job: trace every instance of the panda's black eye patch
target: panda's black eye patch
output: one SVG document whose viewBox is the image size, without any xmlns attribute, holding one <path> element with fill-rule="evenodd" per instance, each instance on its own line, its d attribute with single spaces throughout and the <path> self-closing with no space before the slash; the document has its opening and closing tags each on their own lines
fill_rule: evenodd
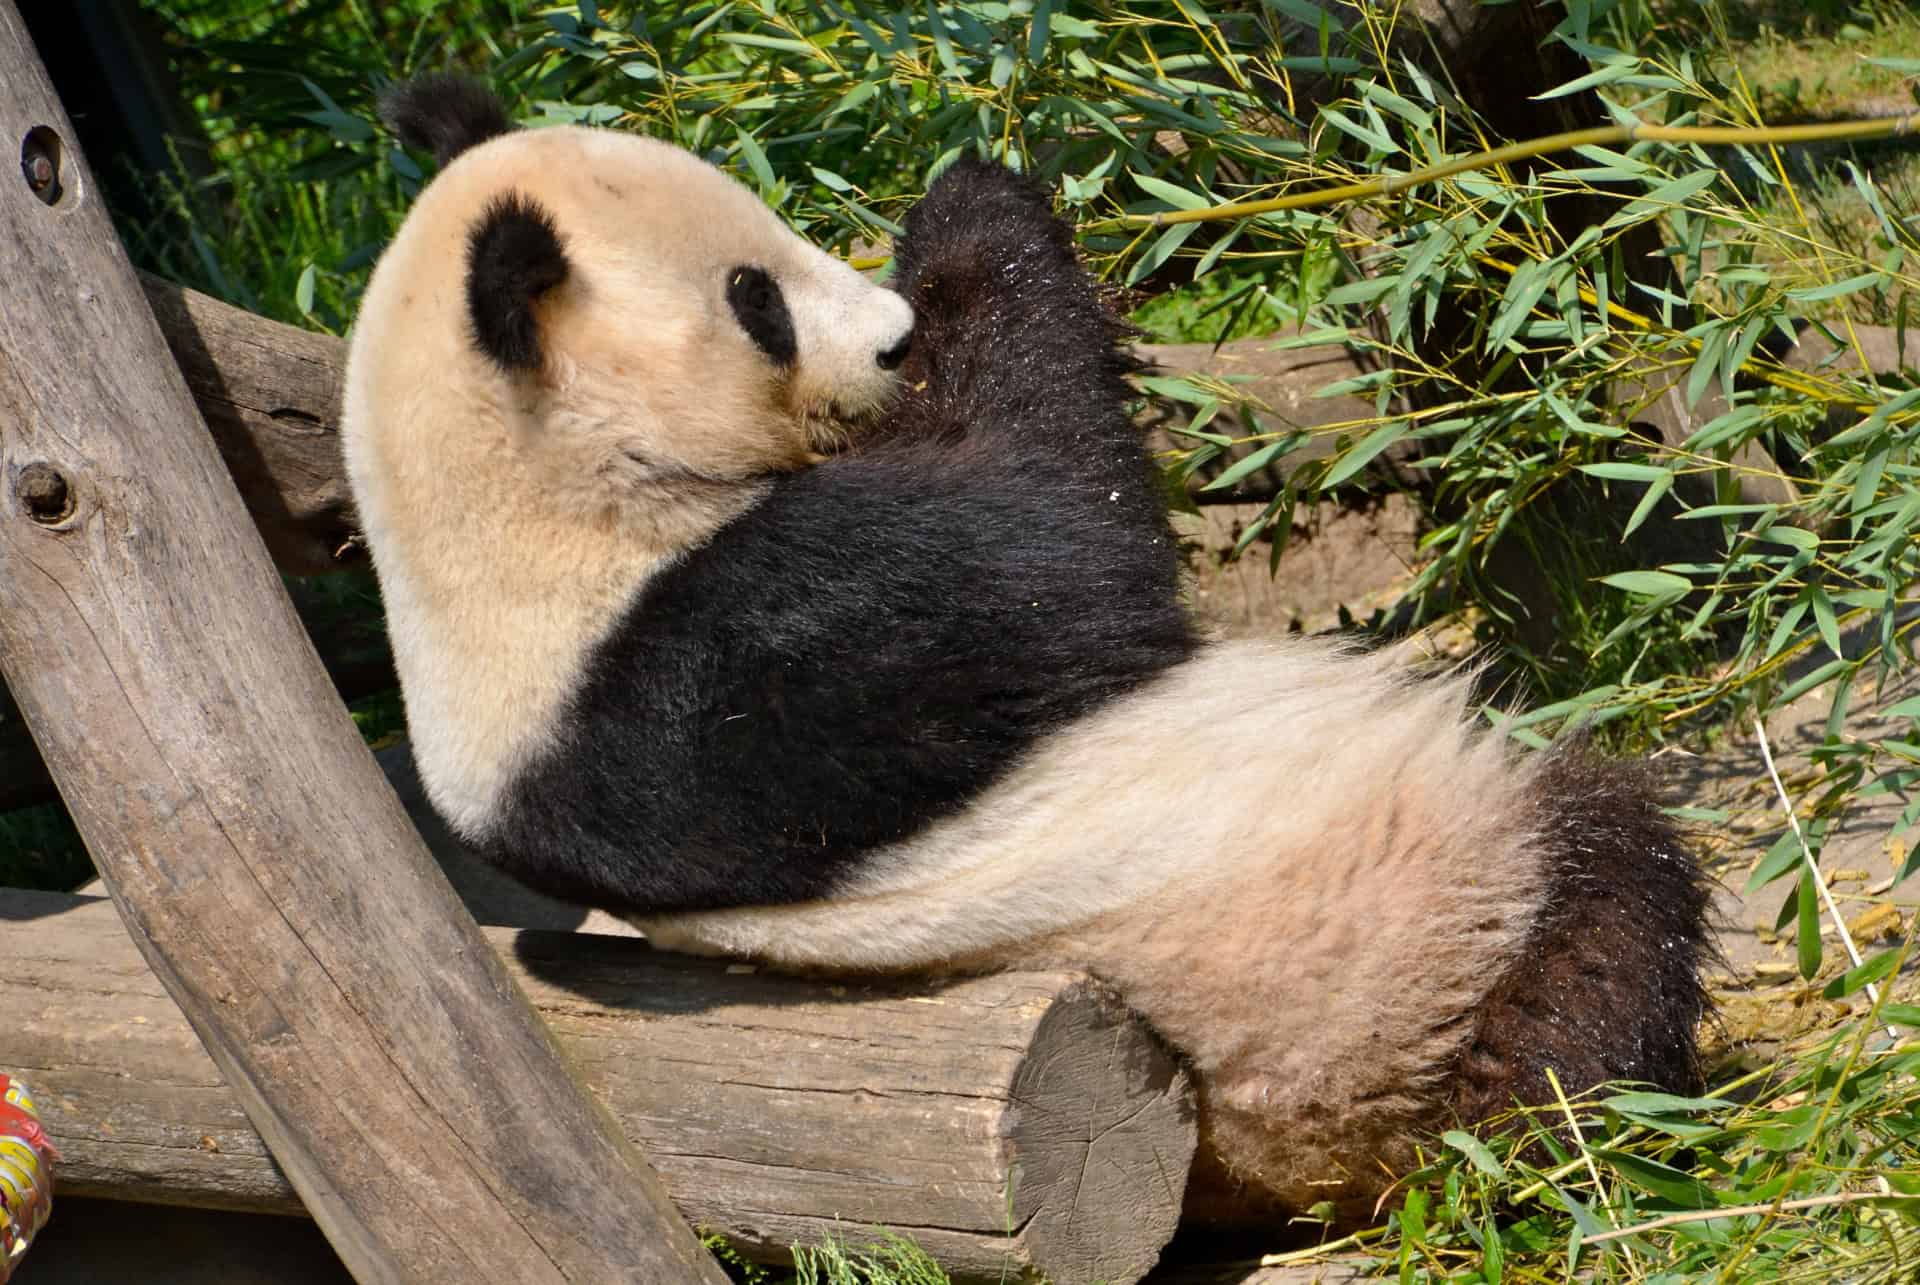
<svg viewBox="0 0 1920 1285">
<path fill-rule="evenodd" d="M 729 273 L 726 293 L 729 306 L 741 327 L 757 346 L 778 366 L 791 366 L 797 358 L 797 341 L 791 317 L 778 282 L 763 269 L 753 266 L 739 266 Z"/>
</svg>

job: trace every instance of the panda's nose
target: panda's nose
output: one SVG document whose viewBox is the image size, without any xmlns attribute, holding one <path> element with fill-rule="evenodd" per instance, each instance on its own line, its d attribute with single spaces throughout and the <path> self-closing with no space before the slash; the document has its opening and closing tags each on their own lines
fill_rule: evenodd
<svg viewBox="0 0 1920 1285">
<path fill-rule="evenodd" d="M 897 369 L 905 359 L 911 344 L 912 332 L 910 328 L 894 345 L 878 353 L 876 359 L 877 363 L 881 369 L 889 371 Z"/>
</svg>

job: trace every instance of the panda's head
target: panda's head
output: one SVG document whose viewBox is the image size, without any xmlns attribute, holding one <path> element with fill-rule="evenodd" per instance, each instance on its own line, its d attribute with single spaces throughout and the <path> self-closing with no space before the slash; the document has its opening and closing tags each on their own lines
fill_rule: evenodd
<svg viewBox="0 0 1920 1285">
<path fill-rule="evenodd" d="M 618 131 L 575 127 L 515 130 L 496 99 L 469 81 L 433 76 L 400 88 L 382 106 L 405 142 L 435 152 L 444 168 L 422 194 L 380 263 L 362 304 L 347 395 L 353 430 L 408 439 L 390 453 L 418 467 L 469 469 L 480 452 L 508 453 L 524 484 L 589 507 L 762 477 L 809 463 L 883 408 L 894 391 L 914 320 L 906 302 L 795 235 L 754 195 L 710 165 L 671 145 Z"/>
</svg>

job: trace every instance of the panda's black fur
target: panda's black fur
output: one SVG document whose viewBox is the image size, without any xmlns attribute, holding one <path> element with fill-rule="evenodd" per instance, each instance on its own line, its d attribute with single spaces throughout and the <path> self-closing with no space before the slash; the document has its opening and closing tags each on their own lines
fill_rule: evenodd
<svg viewBox="0 0 1920 1285">
<path fill-rule="evenodd" d="M 1151 468 L 1126 410 L 1131 359 L 1116 346 L 1122 332 L 1077 263 L 1067 234 L 1033 185 L 1002 168 L 964 160 L 909 214 L 895 258 L 898 286 L 916 306 L 915 334 L 903 373 L 908 392 L 869 445 L 776 481 L 765 499 L 648 583 L 614 633 L 595 650 L 557 747 L 518 781 L 487 851 L 503 866 L 562 895 L 623 910 L 656 911 L 803 900 L 827 895 L 865 851 L 904 838 L 976 797 L 1035 740 L 1190 654 L 1193 634 L 1177 602 L 1178 559 Z"/>
<path fill-rule="evenodd" d="M 568 267 L 564 246 L 549 214 L 523 193 L 504 193 L 483 211 L 468 240 L 467 304 L 476 345 L 507 372 L 528 372 L 538 369 L 543 359 L 534 307 L 537 300 L 567 279 Z"/>
<path fill-rule="evenodd" d="M 467 150 L 517 128 L 499 98 L 483 84 L 465 76 L 441 73 L 424 75 L 395 86 L 380 97 L 379 115 L 409 147 L 428 152 L 441 167 Z"/>
<path fill-rule="evenodd" d="M 1601 760 L 1570 751 L 1549 759 L 1536 785 L 1548 862 L 1544 912 L 1475 1015 L 1476 1027 L 1454 1070 L 1449 1107 L 1461 1121 L 1480 1121 L 1520 1103 L 1545 1104 L 1557 1097 L 1545 1074 L 1552 1067 L 1569 1093 L 1612 1081 L 1646 1082 L 1684 1093 L 1700 1087 L 1695 1030 L 1710 1006 L 1699 972 L 1710 951 L 1705 926 L 1710 897 L 1699 864 L 1655 801 L 1659 789 L 1645 765 Z"/>
<path fill-rule="evenodd" d="M 1071 769 L 1083 727 L 1104 736 L 1109 767 L 1123 759 L 1130 719 L 1172 721 L 1167 695 L 1205 691 L 1196 673 L 1270 700 L 1289 720 L 1257 732 L 1284 747 L 1324 744 L 1343 777 L 1262 778 L 1260 798 L 1231 800 L 1248 851 L 1201 854 L 1134 908 L 1058 896 L 1026 939 L 1017 902 L 981 931 L 991 948 L 956 948 L 957 961 L 1090 967 L 1154 1020 L 1191 1059 L 1202 1083 L 1202 1189 L 1241 1210 L 1372 1198 L 1421 1136 L 1525 1102 L 1551 1101 L 1550 1067 L 1570 1093 L 1615 1078 L 1697 1088 L 1695 1028 L 1707 1009 L 1705 883 L 1643 769 L 1565 751 L 1525 767 L 1467 728 L 1458 689 L 1428 696 L 1384 665 L 1319 649 L 1247 653 L 1201 646 L 1177 602 L 1178 564 L 1156 477 L 1128 415 L 1126 339 L 1041 190 L 998 166 L 962 160 L 935 182 L 895 244 L 895 283 L 916 314 L 898 400 L 849 451 L 798 472 L 769 474 L 757 499 L 647 577 L 593 648 L 542 750 L 517 769 L 475 837 L 500 866 L 557 895 L 645 918 L 651 932 L 728 908 L 767 908 L 774 927 L 721 945 L 794 963 L 953 963 L 920 937 L 865 954 L 831 942 L 816 951 L 782 918 L 860 892 L 881 935 L 918 915 L 912 888 L 860 883 L 884 863 L 993 843 L 963 829 L 1045 761 Z M 553 228 L 534 193 L 475 211 L 468 299 L 474 341 L 500 371 L 534 388 L 545 368 L 534 306 L 560 277 L 540 268 L 544 245 L 563 255 L 569 228 Z M 389 98 L 388 116 L 408 142 L 449 160 L 501 131 L 505 114 L 439 82 Z M 733 284 L 726 295 L 740 325 L 777 365 L 791 365 L 778 281 Z M 1211 807 L 1205 779 L 1163 787 L 1141 770 L 1114 790 L 1165 790 L 1170 828 Z M 1341 975 L 1387 950 L 1406 963 L 1382 984 L 1338 991 Z M 1260 818 L 1337 817 L 1305 840 Z M 506 211 L 531 265 L 486 231 Z M 1529 870 L 1532 887 L 1489 888 L 1485 870 Z M 1124 881 L 1122 868 L 1087 868 L 1083 882 Z M 1278 936 L 1268 923 L 1298 907 L 1298 923 Z M 1178 777 L 1185 746 L 1158 744 Z M 1314 793 L 1348 789 L 1352 813 Z M 690 489 L 718 482 L 691 473 L 668 478 Z"/>
</svg>

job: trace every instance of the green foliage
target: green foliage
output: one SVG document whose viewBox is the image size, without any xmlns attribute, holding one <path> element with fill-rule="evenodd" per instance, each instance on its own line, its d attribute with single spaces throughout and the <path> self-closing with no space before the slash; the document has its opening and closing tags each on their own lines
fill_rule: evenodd
<svg viewBox="0 0 1920 1285">
<path fill-rule="evenodd" d="M 894 1234 L 880 1233 L 875 1241 L 856 1248 L 833 1236 L 815 1247 L 797 1246 L 793 1248 L 794 1266 L 791 1272 L 773 1270 L 745 1259 L 719 1235 L 707 1235 L 703 1241 L 732 1279 L 743 1285 L 949 1285 L 949 1278 L 933 1259 L 912 1242 Z"/>
<path fill-rule="evenodd" d="M 1326 1247 L 1327 1252 L 1365 1251 L 1379 1274 L 1406 1282 L 1576 1279 L 1597 1282 L 1910 1280 L 1920 1268 L 1920 1188 L 1911 1177 L 1920 1155 L 1920 1049 L 1888 1050 L 1872 1018 L 1830 1035 L 1802 1054 L 1730 1081 L 1707 1099 L 1687 1099 L 1646 1092 L 1612 1093 L 1525 1113 L 1480 1137 L 1457 1131 L 1442 1136 L 1427 1165 L 1407 1178 L 1408 1198 L 1380 1227 Z M 1880 1020 L 1920 1020 L 1920 1011 L 1886 1005 Z"/>
<path fill-rule="evenodd" d="M 910 1241 L 888 1233 L 875 1242 L 856 1249 L 832 1238 L 815 1248 L 796 1248 L 794 1285 L 948 1285 L 949 1278 L 926 1253 Z"/>
<path fill-rule="evenodd" d="M 172 173 L 136 176 L 168 218 L 158 223 L 123 217 L 119 228 L 138 264 L 262 315 L 339 334 L 345 331 L 367 273 L 419 186 L 421 169 L 380 135 L 372 119 L 373 96 L 387 81 L 445 65 L 481 67 L 504 59 L 527 6 L 520 0 L 312 0 L 296 5 L 265 5 L 239 0 L 142 0 L 166 33 L 176 75 L 207 133 L 208 155 L 183 157 Z"/>
<path fill-rule="evenodd" d="M 1130 314 L 1130 321 L 1140 329 L 1144 342 L 1216 344 L 1266 334 L 1298 324 L 1304 316 L 1307 300 L 1319 296 L 1334 281 L 1335 265 L 1324 259 L 1302 280 L 1300 263 L 1290 261 L 1273 270 L 1263 270 L 1257 262 L 1235 260 L 1226 267 L 1216 268 L 1187 285 L 1175 287 L 1149 299 Z"/>
</svg>

